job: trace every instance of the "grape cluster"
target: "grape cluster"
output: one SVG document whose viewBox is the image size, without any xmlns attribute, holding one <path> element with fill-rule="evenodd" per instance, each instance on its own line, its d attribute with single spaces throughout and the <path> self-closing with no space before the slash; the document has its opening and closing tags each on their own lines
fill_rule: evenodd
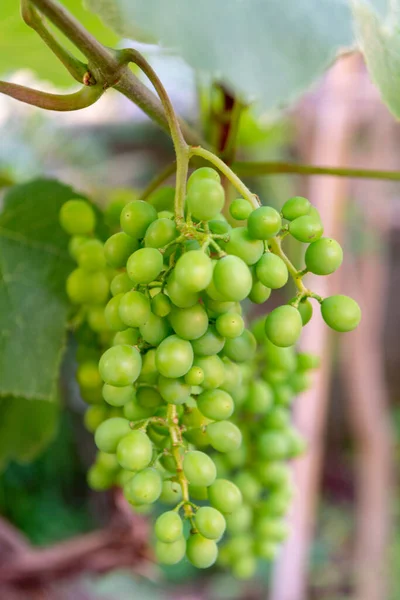
<svg viewBox="0 0 400 600">
<path fill-rule="evenodd" d="M 69 250 L 77 265 L 67 280 L 68 298 L 78 307 L 74 320 L 79 344 L 77 377 L 85 400 L 91 405 L 85 415 L 86 426 L 94 435 L 99 454 L 88 475 L 90 485 L 98 490 L 121 484 L 125 497 L 136 511 L 146 511 L 158 501 L 171 507 L 155 520 L 156 553 L 160 562 L 173 565 L 186 556 L 195 567 L 208 568 L 217 561 L 218 545 L 227 529 L 228 540 L 222 547 L 221 562 L 230 565 L 238 577 L 251 576 L 256 557 L 271 558 L 286 530 L 284 519 L 292 492 L 286 461 L 303 450 L 303 443 L 290 424 L 290 403 L 294 394 L 307 386 L 307 370 L 316 366 L 313 357 L 296 353 L 293 347 L 312 314 L 311 297 L 319 301 L 325 323 L 339 331 L 351 331 L 361 318 L 357 303 L 343 295 L 323 299 L 306 289 L 301 279 L 307 271 L 324 275 L 341 266 L 342 252 L 336 241 L 322 237 L 323 229 L 318 213 L 304 197 L 288 199 L 280 213 L 268 206 L 253 207 L 246 199 L 236 199 L 230 206 L 231 219 L 247 223 L 233 228 L 221 214 L 226 198 L 217 171 L 200 167 L 187 181 L 186 218 L 182 223 L 174 217 L 172 195 L 160 203 L 135 200 L 119 206 L 121 228 L 104 242 L 95 237 L 95 213 L 88 202 L 72 199 L 62 206 L 59 222 L 71 236 Z M 241 302 L 265 303 L 273 289 L 283 288 L 291 275 L 299 292 L 289 304 L 277 308 L 250 329 L 244 323 Z M 281 241 L 287 234 L 309 244 L 305 255 L 306 271 L 297 272 L 282 250 Z"/>
</svg>

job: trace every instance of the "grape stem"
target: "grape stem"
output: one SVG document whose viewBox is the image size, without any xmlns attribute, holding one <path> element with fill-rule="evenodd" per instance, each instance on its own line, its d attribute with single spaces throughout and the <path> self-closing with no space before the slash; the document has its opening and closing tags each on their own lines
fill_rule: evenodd
<svg viewBox="0 0 400 600">
<path fill-rule="evenodd" d="M 171 452 L 175 462 L 178 482 L 182 491 L 182 499 L 185 516 L 190 519 L 193 513 L 193 512 L 189 497 L 188 482 L 183 471 L 182 460 L 180 453 L 180 448 L 183 446 L 181 432 L 178 425 L 178 419 L 176 406 L 173 404 L 168 404 L 167 411 L 167 419 L 169 432 L 172 444 Z"/>
<path fill-rule="evenodd" d="M 302 281 L 302 277 L 301 272 L 298 271 L 282 249 L 280 240 L 276 236 L 268 240 L 268 244 L 270 249 L 273 253 L 281 258 L 285 264 L 294 282 L 302 297 L 306 296 L 310 296 L 311 292 L 307 289 Z"/>
</svg>

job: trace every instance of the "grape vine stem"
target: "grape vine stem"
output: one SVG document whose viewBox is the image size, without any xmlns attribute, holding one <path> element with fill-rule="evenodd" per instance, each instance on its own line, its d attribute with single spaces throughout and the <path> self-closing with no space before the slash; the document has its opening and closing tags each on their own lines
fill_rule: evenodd
<svg viewBox="0 0 400 600">
<path fill-rule="evenodd" d="M 178 421 L 176 405 L 172 404 L 168 404 L 167 411 L 167 419 L 169 432 L 172 444 L 171 452 L 175 462 L 178 481 L 182 491 L 183 506 L 185 515 L 187 518 L 191 518 L 193 512 L 189 497 L 188 482 L 183 471 L 182 460 L 180 449 L 182 446 L 182 439 L 181 432 L 177 423 Z"/>
</svg>

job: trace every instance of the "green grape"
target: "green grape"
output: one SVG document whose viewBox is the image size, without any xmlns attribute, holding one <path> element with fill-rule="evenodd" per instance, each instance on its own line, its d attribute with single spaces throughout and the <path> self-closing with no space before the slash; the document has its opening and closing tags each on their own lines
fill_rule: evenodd
<svg viewBox="0 0 400 600">
<path fill-rule="evenodd" d="M 151 312 L 150 301 L 144 294 L 136 291 L 129 291 L 121 298 L 120 302 L 119 313 L 122 320 L 126 326 L 133 327 L 140 327 L 146 323 L 150 316 Z"/>
<path fill-rule="evenodd" d="M 307 447 L 306 440 L 294 429 L 290 428 L 285 431 L 285 437 L 289 447 L 288 452 L 288 457 L 291 458 L 298 456 L 304 453 Z"/>
<path fill-rule="evenodd" d="M 276 404 L 286 406 L 290 406 L 291 402 L 293 398 L 293 391 L 290 385 L 284 384 L 274 384 L 274 395 Z"/>
<path fill-rule="evenodd" d="M 193 184 L 200 181 L 207 179 L 208 180 L 212 180 L 220 184 L 220 177 L 218 172 L 214 169 L 210 167 L 202 167 L 195 170 L 190 176 L 187 182 L 187 190 L 189 191 Z"/>
<path fill-rule="evenodd" d="M 172 211 L 172 216 L 173 216 L 175 193 L 175 188 L 171 186 L 165 186 L 160 188 L 159 188 L 150 194 L 147 200 L 150 204 L 154 206 L 158 213 Z"/>
<path fill-rule="evenodd" d="M 175 269 L 168 278 L 167 283 L 166 290 L 170 298 L 174 305 L 180 308 L 187 308 L 192 306 L 198 303 L 199 297 L 198 293 L 189 291 L 178 283 L 175 276 Z"/>
<path fill-rule="evenodd" d="M 217 558 L 218 552 L 217 544 L 212 540 L 204 537 L 198 533 L 190 535 L 187 544 L 186 555 L 189 561 L 197 568 L 208 568 L 214 564 Z"/>
<path fill-rule="evenodd" d="M 77 257 L 80 249 L 90 238 L 86 237 L 88 236 L 75 235 L 70 238 L 68 245 L 68 251 L 71 257 L 76 261 L 77 261 Z"/>
<path fill-rule="evenodd" d="M 113 417 L 102 422 L 96 430 L 95 435 L 95 443 L 98 449 L 107 453 L 115 453 L 120 440 L 131 431 L 128 420 L 120 417 Z"/>
<path fill-rule="evenodd" d="M 209 424 L 207 428 L 207 433 L 210 439 L 210 443 L 214 449 L 220 452 L 230 452 L 236 450 L 241 445 L 242 439 L 242 435 L 238 427 L 234 424 L 228 421 L 223 420 Z"/>
<path fill-rule="evenodd" d="M 271 293 L 271 289 L 267 287 L 259 281 L 254 281 L 252 287 L 252 288 L 248 297 L 250 301 L 256 304 L 263 304 L 270 297 Z"/>
<path fill-rule="evenodd" d="M 155 548 L 157 560 L 161 563 L 167 565 L 174 565 L 180 562 L 184 558 L 186 551 L 186 541 L 184 537 L 182 537 L 174 542 L 170 543 L 166 543 L 159 541 L 156 542 L 156 546 Z"/>
<path fill-rule="evenodd" d="M 157 219 L 157 210 L 150 204 L 140 200 L 135 200 L 125 205 L 121 213 L 120 222 L 122 230 L 127 234 L 136 239 L 142 239 L 145 235 L 147 229 L 151 223 Z"/>
<path fill-rule="evenodd" d="M 286 464 L 279 461 L 269 461 L 258 463 L 256 467 L 257 474 L 262 484 L 269 487 L 281 487 L 287 485 L 291 479 L 291 474 L 289 468 Z"/>
<path fill-rule="evenodd" d="M 225 339 L 219 335 L 215 327 L 210 325 L 202 336 L 195 340 L 191 341 L 193 350 L 196 356 L 209 356 L 214 354 L 218 354 L 223 348 L 225 343 Z"/>
<path fill-rule="evenodd" d="M 120 293 L 109 300 L 104 310 L 104 314 L 106 322 L 109 328 L 114 331 L 121 331 L 126 329 L 126 325 L 121 319 L 119 310 L 121 301 L 125 294 Z"/>
<path fill-rule="evenodd" d="M 87 481 L 90 488 L 96 491 L 103 491 L 111 488 L 114 482 L 115 475 L 107 470 L 101 467 L 100 465 L 94 464 L 90 468 L 87 474 Z"/>
<path fill-rule="evenodd" d="M 235 302 L 230 302 L 218 301 L 213 299 L 207 295 L 204 296 L 204 302 L 208 310 L 208 313 L 217 315 L 226 313 L 235 308 Z"/>
<path fill-rule="evenodd" d="M 230 360 L 226 357 L 223 358 L 223 363 L 225 371 L 225 379 L 223 383 L 219 387 L 229 393 L 233 394 L 241 386 L 242 382 L 242 373 L 239 366 L 235 363 Z"/>
<path fill-rule="evenodd" d="M 199 395 L 197 399 L 197 404 L 199 409 L 203 415 L 210 419 L 218 421 L 224 420 L 228 418 L 232 415 L 234 408 L 233 398 L 225 391 L 218 389 L 213 389 L 211 390 L 206 390 Z"/>
<path fill-rule="evenodd" d="M 242 362 L 250 360 L 255 354 L 257 343 L 253 334 L 249 330 L 245 329 L 241 335 L 235 338 L 226 340 L 224 348 L 224 354 L 233 361 L 238 362 Z"/>
<path fill-rule="evenodd" d="M 287 267 L 282 259 L 271 252 L 265 252 L 256 265 L 256 274 L 261 283 L 272 289 L 278 289 L 283 287 L 287 283 L 289 275 Z"/>
<path fill-rule="evenodd" d="M 275 559 L 279 549 L 279 545 L 269 540 L 262 539 L 258 539 L 255 543 L 255 552 L 257 556 L 263 559 L 267 560 L 271 560 Z"/>
<path fill-rule="evenodd" d="M 233 312 L 229 312 L 220 315 L 217 319 L 215 325 L 218 332 L 221 336 L 231 339 L 239 336 L 243 333 L 244 329 L 244 323 L 243 318 L 238 314 Z"/>
<path fill-rule="evenodd" d="M 179 235 L 173 220 L 166 218 L 159 218 L 148 226 L 144 239 L 144 246 L 150 248 L 163 248 L 174 240 Z"/>
<path fill-rule="evenodd" d="M 211 233 L 215 234 L 220 235 L 228 234 L 231 229 L 232 229 L 228 222 L 217 217 L 217 218 L 212 220 L 208 222 L 209 228 Z"/>
<path fill-rule="evenodd" d="M 163 399 L 168 403 L 180 405 L 187 401 L 191 390 L 190 385 L 186 384 L 183 378 L 181 379 L 173 379 L 165 377 L 161 375 L 158 380 L 158 385 L 159 391 Z"/>
<path fill-rule="evenodd" d="M 229 241 L 223 245 L 228 254 L 237 256 L 243 260 L 248 265 L 252 265 L 258 262 L 264 251 L 264 246 L 261 240 L 250 236 L 249 231 L 246 227 L 238 227 L 232 229 L 229 233 Z"/>
<path fill-rule="evenodd" d="M 343 252 L 341 246 L 334 240 L 330 238 L 322 238 L 308 245 L 305 255 L 305 261 L 307 269 L 311 272 L 317 275 L 327 275 L 332 273 L 337 270 L 342 263 L 343 257 Z"/>
<path fill-rule="evenodd" d="M 208 327 L 208 316 L 202 305 L 197 304 L 191 307 L 182 309 L 180 308 L 173 308 L 169 315 L 169 320 L 176 334 L 183 339 L 188 340 L 194 340 L 199 338 L 204 335 Z"/>
<path fill-rule="evenodd" d="M 300 196 L 296 196 L 287 200 L 284 204 L 282 208 L 282 216 L 287 220 L 292 221 L 300 217 L 310 214 L 311 204 L 308 199 Z"/>
<path fill-rule="evenodd" d="M 122 273 L 118 273 L 112 280 L 110 285 L 111 295 L 115 296 L 121 293 L 126 293 L 131 290 L 133 286 L 132 282 L 125 271 Z"/>
<path fill-rule="evenodd" d="M 197 486 L 189 485 L 189 496 L 194 499 L 199 500 L 207 500 L 208 494 L 207 492 L 208 488 L 203 486 Z"/>
<path fill-rule="evenodd" d="M 141 406 L 144 408 L 157 408 L 163 404 L 162 398 L 158 390 L 152 387 L 148 386 L 140 386 L 137 390 L 136 396 L 139 404 Z"/>
<path fill-rule="evenodd" d="M 321 304 L 321 313 L 324 320 L 327 325 L 336 331 L 343 332 L 348 332 L 354 330 L 358 325 L 361 319 L 361 311 L 359 306 L 356 301 L 349 297 L 344 295 L 333 295 L 323 300 Z"/>
<path fill-rule="evenodd" d="M 141 383 L 155 384 L 158 378 L 159 374 L 156 365 L 156 349 L 151 349 L 146 352 L 143 357 L 142 368 L 140 376 L 138 380 Z"/>
<path fill-rule="evenodd" d="M 108 279 L 105 273 L 101 271 L 95 272 L 88 272 L 80 268 L 73 270 L 69 276 L 66 283 L 66 289 L 69 299 L 76 304 L 104 304 L 107 300 L 109 289 L 109 284 Z"/>
<path fill-rule="evenodd" d="M 190 386 L 199 386 L 203 383 L 204 379 L 204 374 L 203 370 L 199 367 L 194 366 L 189 369 L 189 371 L 185 374 L 184 379 L 185 383 Z"/>
<path fill-rule="evenodd" d="M 285 408 L 280 406 L 276 406 L 270 410 L 263 420 L 263 424 L 266 429 L 286 429 L 289 424 L 290 420 L 290 415 L 289 411 Z"/>
<path fill-rule="evenodd" d="M 153 468 L 147 468 L 135 474 L 124 486 L 124 495 L 129 502 L 135 504 L 151 504 L 157 501 L 161 493 L 162 487 L 162 479 L 159 471 Z"/>
<path fill-rule="evenodd" d="M 208 255 L 201 250 L 193 250 L 184 253 L 178 260 L 175 266 L 175 278 L 178 285 L 191 292 L 199 292 L 207 288 L 211 281 L 213 272 L 213 264 Z"/>
<path fill-rule="evenodd" d="M 268 517 L 263 517 L 255 522 L 255 532 L 257 536 L 261 539 L 267 539 L 274 542 L 280 542 L 284 540 L 287 536 L 289 532 L 287 523 L 279 519 L 275 519 Z"/>
<path fill-rule="evenodd" d="M 270 460 L 275 460 L 287 458 L 289 450 L 289 445 L 288 441 L 280 432 L 270 431 L 265 431 L 258 437 L 258 449 L 261 457 Z"/>
<path fill-rule="evenodd" d="M 156 350 L 156 366 L 160 374 L 165 377 L 174 378 L 178 378 L 184 376 L 189 370 L 193 363 L 193 350 L 190 342 L 182 339 L 176 335 L 172 335 L 163 340 Z"/>
<path fill-rule="evenodd" d="M 216 468 L 214 463 L 208 455 L 200 451 L 194 450 L 185 453 L 183 461 L 183 471 L 189 483 L 195 486 L 203 486 L 208 487 L 216 480 Z"/>
<path fill-rule="evenodd" d="M 198 509 L 194 519 L 196 528 L 201 535 L 207 539 L 216 540 L 220 539 L 225 532 L 226 524 L 224 516 L 215 508 L 207 506 L 203 506 Z"/>
<path fill-rule="evenodd" d="M 182 496 L 182 491 L 179 483 L 168 480 L 164 480 L 162 486 L 162 491 L 160 496 L 159 501 L 165 504 L 175 505 L 181 500 Z"/>
<path fill-rule="evenodd" d="M 224 514 L 230 514 L 235 512 L 242 504 L 242 494 L 238 487 L 231 481 L 224 479 L 216 479 L 208 488 L 208 497 L 211 505 Z"/>
<path fill-rule="evenodd" d="M 128 328 L 116 333 L 113 339 L 112 345 L 130 345 L 134 346 L 138 343 L 139 337 L 139 330 L 131 328 Z"/>
<path fill-rule="evenodd" d="M 250 529 L 252 525 L 253 513 L 249 505 L 243 503 L 240 507 L 231 514 L 227 515 L 226 520 L 227 531 L 234 535 L 244 533 Z"/>
<path fill-rule="evenodd" d="M 225 194 L 222 185 L 214 179 L 209 178 L 193 180 L 188 189 L 188 195 L 186 200 L 188 209 L 194 218 L 201 221 L 208 221 L 214 219 L 221 211 L 224 205 L 225 199 Z"/>
<path fill-rule="evenodd" d="M 246 200 L 242 198 L 237 198 L 230 203 L 229 209 L 230 215 L 236 220 L 246 220 L 250 215 L 253 210 L 254 210 L 251 204 Z"/>
<path fill-rule="evenodd" d="M 321 361 L 319 356 L 308 353 L 298 353 L 297 358 L 297 363 L 298 369 L 302 370 L 306 370 L 318 368 L 320 365 Z"/>
<path fill-rule="evenodd" d="M 273 401 L 273 392 L 270 385 L 260 379 L 256 379 L 249 383 L 248 393 L 246 399 L 245 406 L 246 410 L 254 414 L 265 414 L 272 407 Z"/>
<path fill-rule="evenodd" d="M 124 469 L 130 471 L 139 471 L 147 467 L 151 463 L 153 452 L 153 446 L 148 436 L 143 431 L 137 430 L 133 430 L 121 439 L 117 448 L 117 459 L 120 466 Z"/>
<path fill-rule="evenodd" d="M 123 406 L 123 413 L 124 417 L 130 421 L 137 421 L 148 418 L 153 416 L 154 411 L 154 407 L 149 407 L 145 408 L 138 404 L 136 397 L 128 402 Z"/>
<path fill-rule="evenodd" d="M 243 471 L 237 475 L 235 479 L 235 483 L 240 490 L 244 501 L 252 505 L 258 502 L 261 496 L 262 492 L 262 488 L 261 484 L 257 478 L 250 472 Z"/>
<path fill-rule="evenodd" d="M 202 385 L 203 389 L 210 389 L 219 387 L 223 382 L 225 378 L 225 370 L 224 365 L 222 361 L 219 356 L 215 355 L 203 357 L 195 357 L 194 366 L 201 368 L 204 374 L 204 379 Z"/>
<path fill-rule="evenodd" d="M 127 203 L 137 198 L 134 190 L 121 188 L 122 189 L 116 189 L 112 191 L 110 199 L 104 211 L 105 220 L 108 225 L 113 228 L 119 227 L 120 223 L 120 217 L 122 210 Z"/>
<path fill-rule="evenodd" d="M 302 300 L 299 304 L 297 308 L 300 314 L 302 321 L 303 326 L 304 326 L 311 320 L 313 312 L 313 310 L 311 302 L 307 299 L 306 300 Z"/>
<path fill-rule="evenodd" d="M 135 398 L 135 391 L 133 387 L 134 386 L 116 387 L 108 384 L 104 384 L 102 390 L 102 394 L 105 401 L 110 405 L 116 407 L 122 407 L 128 402 Z"/>
<path fill-rule="evenodd" d="M 311 384 L 311 382 L 309 374 L 303 371 L 304 372 L 298 372 L 291 375 L 289 382 L 295 394 L 299 394 L 309 388 Z"/>
<path fill-rule="evenodd" d="M 88 202 L 81 200 L 69 200 L 62 205 L 59 217 L 62 228 L 71 235 L 83 235 L 92 233 L 95 227 L 95 221 L 96 219 L 94 211 L 92 207 Z"/>
<path fill-rule="evenodd" d="M 109 237 L 104 246 L 104 253 L 108 264 L 115 268 L 120 268 L 125 266 L 129 256 L 139 248 L 139 244 L 137 240 L 128 235 L 124 232 L 119 232 Z"/>
<path fill-rule="evenodd" d="M 141 355 L 135 347 L 123 345 L 114 346 L 105 351 L 100 360 L 99 365 L 99 369 L 101 376 L 105 383 L 119 387 L 130 385 L 137 379 L 140 373 L 142 364 Z"/>
<path fill-rule="evenodd" d="M 311 215 L 305 215 L 297 218 L 290 223 L 289 227 L 289 231 L 292 236 L 297 240 L 301 242 L 308 243 L 314 242 L 320 238 L 323 234 L 323 227 L 321 221 Z"/>
<path fill-rule="evenodd" d="M 130 279 L 137 284 L 147 284 L 156 280 L 163 268 L 163 257 L 159 250 L 152 248 L 141 248 L 132 254 L 127 261 L 127 272 Z"/>
<path fill-rule="evenodd" d="M 101 378 L 99 372 L 98 366 L 95 361 L 86 361 L 80 365 L 77 370 L 77 380 L 79 384 L 82 388 L 98 388 L 101 384 Z"/>
<path fill-rule="evenodd" d="M 167 320 L 150 313 L 148 320 L 139 328 L 142 339 L 153 346 L 158 346 L 164 338 L 171 334 L 171 328 Z"/>
<path fill-rule="evenodd" d="M 164 543 L 170 544 L 182 538 L 183 534 L 183 525 L 182 520 L 178 513 L 173 511 L 167 511 L 158 517 L 155 523 L 155 534 L 158 540 Z"/>
<path fill-rule="evenodd" d="M 163 293 L 159 293 L 151 299 L 151 309 L 154 314 L 160 317 L 165 317 L 170 313 L 171 309 L 171 302 L 169 298 Z"/>
<path fill-rule="evenodd" d="M 104 307 L 100 306 L 93 306 L 88 309 L 87 314 L 87 321 L 90 327 L 94 332 L 99 333 L 105 332 L 109 329 L 104 313 Z"/>
<path fill-rule="evenodd" d="M 247 297 L 250 292 L 252 285 L 252 277 L 247 265 L 238 257 L 228 255 L 219 260 L 214 268 L 213 279 L 216 289 L 222 296 L 222 300 L 240 301 Z"/>
<path fill-rule="evenodd" d="M 107 417 L 108 412 L 106 407 L 102 405 L 95 405 L 90 407 L 85 411 L 84 418 L 84 426 L 89 432 L 94 433 L 99 426 Z"/>
<path fill-rule="evenodd" d="M 302 320 L 299 311 L 292 306 L 288 305 L 276 307 L 267 317 L 265 323 L 265 329 L 268 339 L 275 345 L 279 347 L 288 347 L 294 345 L 300 336 L 302 328 Z"/>
<path fill-rule="evenodd" d="M 78 266 L 86 271 L 99 271 L 105 268 L 106 263 L 103 244 L 98 240 L 94 239 L 90 239 L 80 246 L 77 252 L 77 258 Z"/>
<path fill-rule="evenodd" d="M 230 558 L 230 562 L 239 560 L 242 556 L 251 555 L 254 541 L 251 535 L 247 534 L 242 534 L 230 539 L 227 545 L 229 549 Z"/>
<path fill-rule="evenodd" d="M 257 563 L 255 557 L 251 555 L 247 555 L 239 558 L 234 561 L 232 565 L 232 573 L 235 578 L 241 580 L 245 580 L 250 579 L 254 576 L 257 567 Z"/>
<path fill-rule="evenodd" d="M 249 233 L 253 239 L 262 240 L 266 240 L 271 238 L 278 234 L 282 226 L 281 218 L 278 212 L 274 208 L 267 206 L 261 206 L 252 212 L 249 216 L 247 224 Z"/>
</svg>

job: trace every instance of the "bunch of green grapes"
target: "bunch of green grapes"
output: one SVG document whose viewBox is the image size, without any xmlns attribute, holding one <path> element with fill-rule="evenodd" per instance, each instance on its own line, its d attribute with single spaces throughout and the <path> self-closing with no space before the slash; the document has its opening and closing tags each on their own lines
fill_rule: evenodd
<svg viewBox="0 0 400 600">
<path fill-rule="evenodd" d="M 88 202 L 71 200 L 62 207 L 59 221 L 71 236 L 70 252 L 78 265 L 67 280 L 67 294 L 78 307 L 76 322 L 79 326 L 78 379 L 85 399 L 92 404 L 85 417 L 87 427 L 93 431 L 99 454 L 87 477 L 96 490 L 120 484 L 128 502 L 140 512 L 160 501 L 172 506 L 155 521 L 156 553 L 160 562 L 173 565 L 186 557 L 198 569 L 214 565 L 227 524 L 232 533 L 249 505 L 249 492 L 244 478 L 256 478 L 251 468 L 276 459 L 286 459 L 297 453 L 302 445 L 290 425 L 286 406 L 304 379 L 304 369 L 272 368 L 271 357 L 295 356 L 293 348 L 312 312 L 309 297 L 318 300 L 326 323 L 341 332 L 355 328 L 361 316 L 355 301 L 342 295 L 323 299 L 309 291 L 301 280 L 307 270 L 324 275 L 334 271 L 341 263 L 342 251 L 336 241 L 322 237 L 323 229 L 318 213 L 305 198 L 294 197 L 284 204 L 281 215 L 270 206 L 254 207 L 244 199 L 235 200 L 230 207 L 231 216 L 247 225 L 232 228 L 221 214 L 226 199 L 217 171 L 201 167 L 188 178 L 185 221 L 175 217 L 172 205 L 136 200 L 124 204 L 120 216 L 121 231 L 112 234 L 104 244 L 94 237 L 95 215 Z M 299 292 L 291 302 L 272 311 L 255 334 L 246 327 L 240 302 L 265 303 L 273 289 L 282 288 L 291 274 Z M 309 244 L 305 255 L 306 270 L 298 273 L 280 247 L 282 239 L 289 234 Z M 261 492 L 268 478 L 257 473 L 260 496 L 250 508 L 253 520 L 271 500 Z M 244 470 L 227 479 L 217 469 L 233 463 L 242 455 Z M 238 576 L 247 569 L 235 566 Z M 281 428 L 273 426 L 286 420 Z M 257 555 L 266 556 L 265 548 Z"/>
</svg>

